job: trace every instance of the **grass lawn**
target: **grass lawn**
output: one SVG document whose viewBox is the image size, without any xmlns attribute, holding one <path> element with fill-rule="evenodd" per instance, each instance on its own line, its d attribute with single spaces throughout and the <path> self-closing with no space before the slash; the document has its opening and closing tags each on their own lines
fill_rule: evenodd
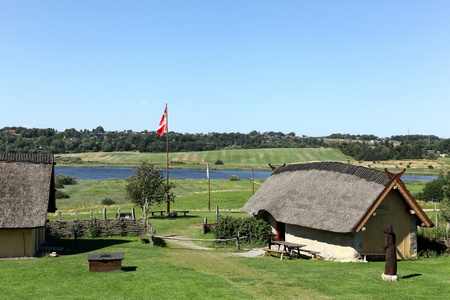
<svg viewBox="0 0 450 300">
<path fill-rule="evenodd" d="M 194 242 L 198 246 L 210 248 L 212 250 L 198 250 L 185 243 L 167 241 L 153 247 L 149 244 L 142 244 L 138 237 L 112 237 L 93 239 L 78 239 L 77 243 L 70 239 L 53 240 L 53 244 L 64 248 L 59 257 L 53 258 L 46 256 L 41 258 L 0 260 L 0 296 L 5 299 L 230 299 L 447 299 L 450 292 L 450 257 L 432 258 L 398 262 L 399 282 L 386 282 L 381 279 L 381 274 L 384 270 L 384 262 L 350 263 L 303 259 L 282 260 L 268 256 L 246 257 L 235 255 L 246 252 L 231 246 L 217 245 L 211 242 Z M 253 193 L 253 186 L 249 180 L 236 181 L 222 180 L 211 181 L 211 211 L 207 211 L 208 193 L 208 180 L 174 179 L 176 199 L 171 208 L 191 210 L 188 216 L 170 219 L 165 216 L 156 216 L 149 218 L 158 235 L 213 239 L 212 233 L 202 235 L 201 224 L 204 218 L 214 223 L 216 205 L 220 207 L 220 214 L 228 214 L 230 204 L 232 217 L 246 217 L 240 209 Z M 62 211 L 63 219 L 73 219 L 74 209 L 79 210 L 78 218 L 89 218 L 90 208 L 100 218 L 102 211 L 101 200 L 106 197 L 114 199 L 117 204 L 108 208 L 108 217 L 113 217 L 119 207 L 125 212 L 133 207 L 126 199 L 122 180 L 95 181 L 91 180 L 79 180 L 79 185 L 67 186 L 63 190 L 72 197 L 57 201 L 57 207 Z M 87 258 L 88 253 L 102 253 L 106 252 L 125 252 L 125 258 L 122 264 L 122 271 L 110 273 L 90 273 Z M 408 189 L 420 192 L 420 184 L 407 183 Z M 56 219 L 57 214 L 49 214 L 49 219 Z M 256 191 L 263 181 L 254 184 Z M 164 209 L 155 206 L 154 210 Z"/>
<path fill-rule="evenodd" d="M 113 217 L 120 207 L 122 212 L 129 212 L 134 207 L 137 215 L 141 215 L 141 211 L 139 207 L 135 207 L 126 199 L 126 195 L 124 187 L 124 180 L 112 179 L 109 180 L 78 180 L 78 184 L 65 186 L 62 190 L 71 197 L 67 199 L 58 199 L 56 205 L 58 209 L 62 212 L 62 219 L 73 219 L 75 210 L 77 210 L 79 218 L 89 218 L 90 210 L 98 217 L 102 216 L 103 207 L 100 202 L 105 198 L 111 198 L 117 203 L 107 208 L 108 216 Z M 210 206 L 213 211 L 217 205 L 221 211 L 228 211 L 230 206 L 233 211 L 240 211 L 240 209 L 253 194 L 253 189 L 256 191 L 262 184 L 265 180 L 255 180 L 254 186 L 250 180 L 233 181 L 227 180 L 211 180 L 210 187 L 211 191 Z M 172 209 L 187 210 L 206 211 L 208 207 L 209 196 L 208 189 L 208 180 L 173 179 L 171 180 L 175 185 L 174 194 L 176 195 L 175 202 L 170 204 Z M 48 213 L 48 219 L 57 219 L 57 213 Z M 154 210 L 165 210 L 165 204 L 160 207 L 155 206 L 150 209 Z"/>
<path fill-rule="evenodd" d="M 442 258 L 404 261 L 398 263 L 398 274 L 400 278 L 398 282 L 384 282 L 380 276 L 384 269 L 384 262 L 354 263 L 346 263 L 304 259 L 280 260 L 274 257 L 240 257 L 233 254 L 238 252 L 232 247 L 209 250 L 195 250 L 169 241 L 164 247 L 153 247 L 148 244 L 143 244 L 135 237 L 112 237 L 103 239 L 79 239 L 76 245 L 72 240 L 64 239 L 57 243 L 69 249 L 56 258 L 46 257 L 34 259 L 10 260 L 0 260 L 0 277 L 2 281 L 0 288 L 1 299 L 214 299 L 447 299 L 450 292 L 450 258 Z M 122 263 L 122 271 L 110 273 L 89 273 L 87 253 L 124 252 L 125 258 Z"/>
</svg>

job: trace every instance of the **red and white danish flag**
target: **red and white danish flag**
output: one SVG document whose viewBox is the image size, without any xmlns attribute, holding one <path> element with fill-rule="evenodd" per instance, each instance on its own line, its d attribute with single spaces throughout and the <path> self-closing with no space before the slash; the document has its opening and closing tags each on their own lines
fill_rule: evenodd
<svg viewBox="0 0 450 300">
<path fill-rule="evenodd" d="M 167 129 L 167 107 L 166 107 L 163 115 L 159 124 L 159 126 L 157 132 L 158 137 L 163 136 Z"/>
</svg>

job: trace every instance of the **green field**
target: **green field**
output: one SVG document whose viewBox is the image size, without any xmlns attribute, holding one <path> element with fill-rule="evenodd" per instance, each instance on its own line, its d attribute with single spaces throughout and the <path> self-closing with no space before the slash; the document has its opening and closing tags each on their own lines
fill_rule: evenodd
<svg viewBox="0 0 450 300">
<path fill-rule="evenodd" d="M 209 196 L 208 188 L 208 180 L 198 180 L 172 179 L 171 181 L 176 185 L 174 192 L 176 197 L 175 202 L 171 204 L 171 209 L 203 211 L 208 210 L 208 201 L 210 201 L 210 205 L 213 210 L 219 205 L 219 209 L 228 211 L 231 205 L 232 211 L 240 211 L 241 208 L 252 195 L 254 190 L 256 191 L 264 181 L 262 180 L 255 180 L 255 185 L 249 180 L 234 181 L 224 180 L 211 180 L 210 186 L 211 196 Z M 68 219 L 72 218 L 76 209 L 80 218 L 89 218 L 90 210 L 100 218 L 102 215 L 103 207 L 100 202 L 105 198 L 110 198 L 116 202 L 116 204 L 108 208 L 109 214 L 113 217 L 119 208 L 123 211 L 130 211 L 133 205 L 127 201 L 124 186 L 124 180 L 112 179 L 103 181 L 91 180 L 78 180 L 78 184 L 74 185 L 67 185 L 62 191 L 71 196 L 69 199 L 57 199 L 57 207 L 62 213 L 63 219 Z M 49 214 L 49 219 L 57 219 L 57 213 Z M 139 207 L 135 207 L 137 214 L 141 213 Z M 153 207 L 154 211 L 164 209 L 159 207 Z"/>
<path fill-rule="evenodd" d="M 208 163 L 212 169 L 243 170 L 270 170 L 268 163 L 277 166 L 284 164 L 302 163 L 324 161 L 335 161 L 349 163 L 354 165 L 377 169 L 383 171 L 386 167 L 390 172 L 398 173 L 406 169 L 406 174 L 440 175 L 450 173 L 450 158 L 441 158 L 437 160 L 416 159 L 412 160 L 368 161 L 356 161 L 352 158 L 344 155 L 336 149 L 330 148 L 275 148 L 271 149 L 242 149 L 196 152 L 185 152 L 169 153 L 170 168 L 206 169 Z M 165 168 L 167 158 L 166 153 L 111 152 L 92 152 L 88 153 L 61 154 L 55 155 L 57 166 L 137 166 L 141 161 L 146 160 L 160 168 Z M 217 160 L 223 161 L 224 165 L 214 165 Z"/>
<path fill-rule="evenodd" d="M 169 154 L 169 159 L 172 168 L 181 168 L 185 167 L 189 168 L 204 169 L 208 163 L 216 168 L 229 169 L 269 169 L 268 163 L 276 165 L 317 161 L 340 161 L 345 162 L 353 160 L 335 149 L 327 148 L 281 148 L 279 149 L 244 149 L 196 152 L 178 152 Z M 96 165 L 104 166 L 108 165 L 131 166 L 136 165 L 141 161 L 146 160 L 156 165 L 165 166 L 167 158 L 165 153 L 112 152 L 110 153 L 103 152 L 97 153 L 88 153 L 66 154 L 55 155 L 56 159 L 60 161 L 57 165 L 63 165 L 63 162 L 58 158 L 81 158 L 83 165 L 90 166 Z M 224 164 L 223 166 L 214 165 L 217 160 L 221 160 Z"/>
</svg>

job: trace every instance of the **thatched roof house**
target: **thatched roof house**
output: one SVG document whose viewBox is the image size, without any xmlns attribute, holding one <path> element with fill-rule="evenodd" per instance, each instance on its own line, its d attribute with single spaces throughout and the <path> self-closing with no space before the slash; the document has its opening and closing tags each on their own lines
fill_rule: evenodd
<svg viewBox="0 0 450 300">
<path fill-rule="evenodd" d="M 308 249 L 319 251 L 324 258 L 340 260 L 354 260 L 362 253 L 383 254 L 383 237 L 381 230 L 385 224 L 393 224 L 401 257 L 415 255 L 417 251 L 416 233 L 417 225 L 429 227 L 433 224 L 413 198 L 400 179 L 403 172 L 397 175 L 372 169 L 335 162 L 317 162 L 319 163 L 297 164 L 277 168 L 257 192 L 244 206 L 243 210 L 251 214 L 268 219 L 277 233 L 277 238 L 295 241 L 308 245 Z"/>
<path fill-rule="evenodd" d="M 47 212 L 52 212 L 56 211 L 55 202 L 54 173 L 54 163 L 52 155 L 39 155 L 4 153 L 0 153 L 0 257 L 29 256 L 35 255 L 39 247 L 45 240 L 45 227 Z"/>
</svg>

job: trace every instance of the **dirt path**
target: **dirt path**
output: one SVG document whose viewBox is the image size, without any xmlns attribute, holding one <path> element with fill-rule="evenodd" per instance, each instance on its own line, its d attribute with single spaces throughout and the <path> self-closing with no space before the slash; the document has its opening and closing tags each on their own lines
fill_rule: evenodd
<svg viewBox="0 0 450 300">
<path fill-rule="evenodd" d="M 190 241 L 168 240 L 169 243 L 176 245 L 181 248 L 183 248 L 195 250 L 216 250 L 213 248 L 211 248 L 200 246 L 191 241 Z M 256 257 L 264 255 L 264 251 L 260 248 L 255 248 L 251 249 L 242 249 L 245 251 L 243 252 L 232 253 L 231 255 L 237 256 L 248 257 Z"/>
</svg>

